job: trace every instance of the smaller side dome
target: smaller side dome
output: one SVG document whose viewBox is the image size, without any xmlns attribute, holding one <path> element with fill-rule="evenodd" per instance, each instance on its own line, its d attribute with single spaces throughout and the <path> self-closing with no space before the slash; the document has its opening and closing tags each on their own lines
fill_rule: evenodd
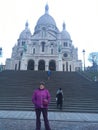
<svg viewBox="0 0 98 130">
<path fill-rule="evenodd" d="M 61 37 L 62 39 L 71 40 L 71 36 L 70 35 L 66 30 L 66 25 L 67 24 L 63 23 L 63 29 L 61 33 Z"/>
<path fill-rule="evenodd" d="M 28 22 L 26 22 L 25 27 L 25 28 L 20 34 L 19 39 L 29 39 L 31 36 L 32 35 L 30 29 L 27 27 L 29 26 Z"/>
</svg>

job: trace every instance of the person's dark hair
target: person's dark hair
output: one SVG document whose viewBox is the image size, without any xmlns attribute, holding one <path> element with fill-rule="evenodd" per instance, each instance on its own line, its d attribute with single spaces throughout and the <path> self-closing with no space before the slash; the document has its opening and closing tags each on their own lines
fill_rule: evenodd
<svg viewBox="0 0 98 130">
<path fill-rule="evenodd" d="M 45 86 L 45 82 L 43 81 L 41 81 L 40 84 L 41 85 Z"/>
</svg>

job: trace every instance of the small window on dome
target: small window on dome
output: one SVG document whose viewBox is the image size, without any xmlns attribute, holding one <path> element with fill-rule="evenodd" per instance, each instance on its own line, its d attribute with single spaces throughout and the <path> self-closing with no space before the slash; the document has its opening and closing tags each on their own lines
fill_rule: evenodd
<svg viewBox="0 0 98 130">
<path fill-rule="evenodd" d="M 66 42 L 64 42 L 64 46 L 66 46 L 67 48 L 68 44 L 67 42 Z"/>
</svg>

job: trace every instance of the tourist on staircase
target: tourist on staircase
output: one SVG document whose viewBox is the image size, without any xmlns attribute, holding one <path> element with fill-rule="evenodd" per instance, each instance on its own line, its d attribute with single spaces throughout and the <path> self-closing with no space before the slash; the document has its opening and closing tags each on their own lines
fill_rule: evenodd
<svg viewBox="0 0 98 130">
<path fill-rule="evenodd" d="M 62 109 L 63 101 L 64 100 L 63 96 L 63 92 L 61 88 L 60 87 L 57 91 L 56 95 L 56 99 L 57 107 L 58 108 Z"/>
<path fill-rule="evenodd" d="M 51 70 L 49 69 L 47 73 L 48 77 L 48 80 L 50 80 L 51 74 Z"/>
</svg>

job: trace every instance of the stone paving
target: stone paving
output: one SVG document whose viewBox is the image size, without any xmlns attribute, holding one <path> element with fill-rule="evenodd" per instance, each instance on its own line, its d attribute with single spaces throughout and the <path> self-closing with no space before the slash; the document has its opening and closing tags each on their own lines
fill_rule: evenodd
<svg viewBox="0 0 98 130">
<path fill-rule="evenodd" d="M 98 130 L 98 123 L 84 122 L 72 122 L 56 121 L 50 121 L 51 130 Z M 22 120 L 18 119 L 19 120 L 15 119 L 0 119 L 0 130 L 35 130 L 35 120 L 31 120 L 27 119 L 28 120 L 24 119 L 26 120 L 22 119 L 24 120 L 20 119 Z M 43 121 L 41 121 L 42 125 L 41 130 L 45 130 Z"/>
<path fill-rule="evenodd" d="M 80 113 L 71 113 L 55 112 L 49 112 L 49 119 L 50 125 L 52 130 L 98 130 L 98 114 Z M 18 111 L 0 111 L 0 130 L 35 130 L 35 112 Z M 41 117 L 41 121 L 42 127 L 41 125 L 41 130 L 45 130 L 44 126 L 43 117 Z"/>
</svg>

